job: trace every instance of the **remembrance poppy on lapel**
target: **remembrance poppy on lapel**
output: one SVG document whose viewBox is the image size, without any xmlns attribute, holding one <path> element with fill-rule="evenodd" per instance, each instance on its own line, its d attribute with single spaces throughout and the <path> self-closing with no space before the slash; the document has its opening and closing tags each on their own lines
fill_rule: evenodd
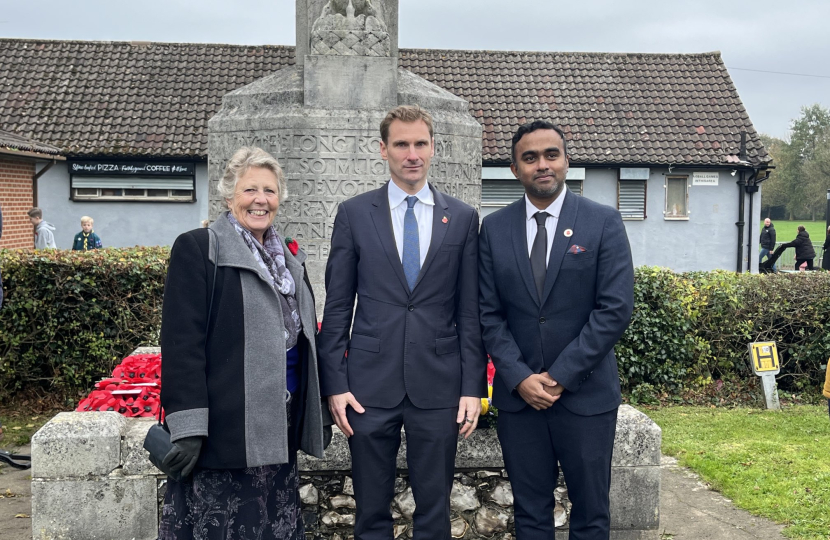
<svg viewBox="0 0 830 540">
<path fill-rule="evenodd" d="M 285 240 L 287 246 L 292 255 L 296 255 L 298 251 L 299 247 L 299 246 L 296 240 L 290 237 L 286 237 Z"/>
</svg>

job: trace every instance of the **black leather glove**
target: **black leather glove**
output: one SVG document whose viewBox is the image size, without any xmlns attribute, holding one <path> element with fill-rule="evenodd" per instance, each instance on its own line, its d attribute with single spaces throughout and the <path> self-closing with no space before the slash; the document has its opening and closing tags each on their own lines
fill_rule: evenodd
<svg viewBox="0 0 830 540">
<path fill-rule="evenodd" d="M 164 458 L 162 464 L 171 471 L 172 474 L 181 478 L 185 478 L 193 471 L 198 459 L 203 441 L 203 437 L 199 436 L 183 438 L 173 443 L 173 447 Z"/>
</svg>

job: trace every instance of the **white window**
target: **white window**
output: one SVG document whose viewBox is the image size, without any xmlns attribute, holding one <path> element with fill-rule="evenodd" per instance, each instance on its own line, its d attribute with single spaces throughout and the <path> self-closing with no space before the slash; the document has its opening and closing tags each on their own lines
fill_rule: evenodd
<svg viewBox="0 0 830 540">
<path fill-rule="evenodd" d="M 688 195 L 688 176 L 667 176 L 665 186 L 665 197 L 664 218 L 667 220 L 689 220 Z"/>
</svg>

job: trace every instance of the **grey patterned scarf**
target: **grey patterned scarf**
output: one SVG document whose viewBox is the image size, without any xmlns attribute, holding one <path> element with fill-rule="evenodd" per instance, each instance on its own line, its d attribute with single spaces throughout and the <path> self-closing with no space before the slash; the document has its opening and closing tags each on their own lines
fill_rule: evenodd
<svg viewBox="0 0 830 540">
<path fill-rule="evenodd" d="M 266 275 L 270 277 L 270 282 L 280 300 L 285 329 L 286 351 L 297 344 L 298 336 L 302 328 L 296 297 L 296 285 L 293 277 L 286 267 L 285 256 L 281 239 L 273 225 L 264 233 L 264 243 L 260 244 L 250 231 L 241 226 L 234 216 L 229 211 L 227 215 L 229 220 L 251 251 L 261 268 L 266 269 Z"/>
</svg>

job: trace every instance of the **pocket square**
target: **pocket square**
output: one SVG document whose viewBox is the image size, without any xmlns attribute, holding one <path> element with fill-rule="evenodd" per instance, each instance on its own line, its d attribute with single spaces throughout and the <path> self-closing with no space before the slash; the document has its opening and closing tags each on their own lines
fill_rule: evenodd
<svg viewBox="0 0 830 540">
<path fill-rule="evenodd" d="M 584 247 L 577 245 L 571 245 L 568 251 L 571 254 L 577 254 L 582 253 L 588 251 Z"/>
</svg>

